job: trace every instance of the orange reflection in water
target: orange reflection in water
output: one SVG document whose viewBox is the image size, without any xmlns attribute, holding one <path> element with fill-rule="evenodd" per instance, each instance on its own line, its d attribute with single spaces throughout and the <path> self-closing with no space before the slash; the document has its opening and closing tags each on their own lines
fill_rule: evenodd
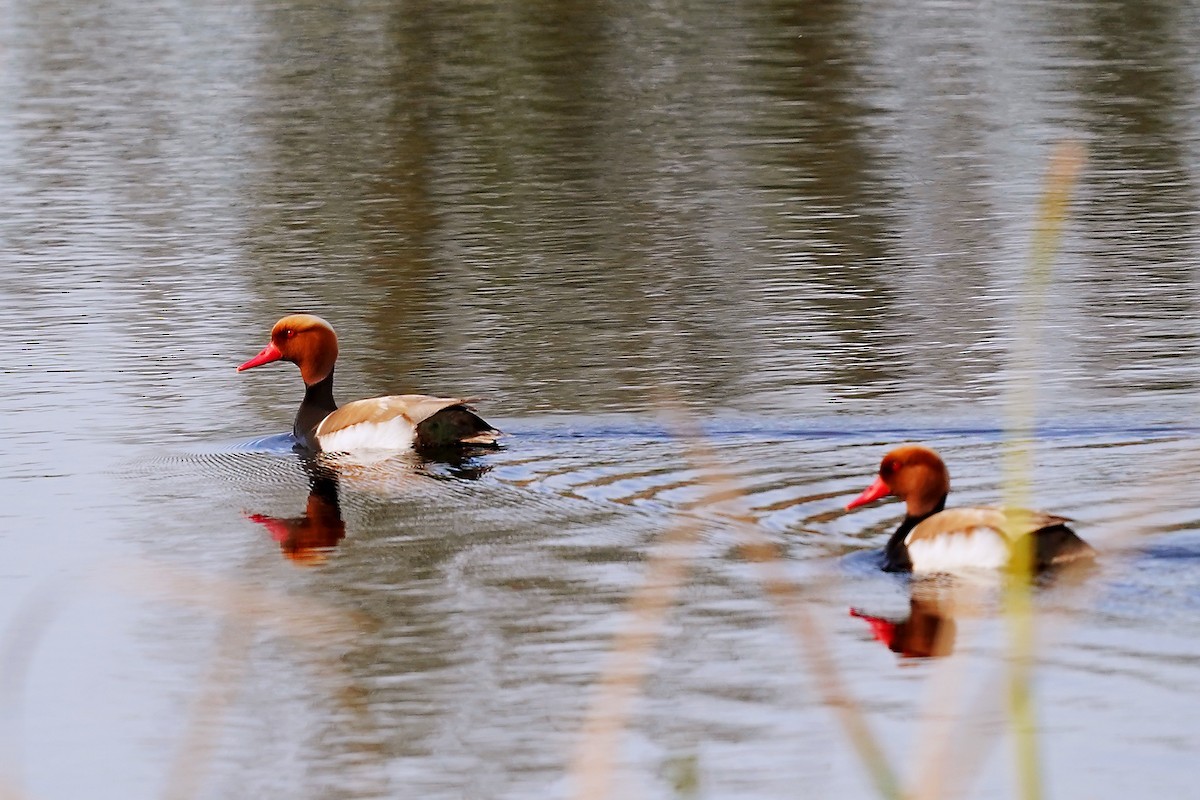
<svg viewBox="0 0 1200 800">
<path fill-rule="evenodd" d="M 867 614 L 851 607 L 850 615 L 866 620 L 876 639 L 903 658 L 934 658 L 949 655 L 953 650 L 957 632 L 957 626 L 950 610 L 952 603 L 945 603 L 939 593 L 915 591 L 910 595 L 910 614 L 906 619 L 892 620 Z"/>
<path fill-rule="evenodd" d="M 245 513 L 246 518 L 267 528 L 285 556 L 299 564 L 316 565 L 326 561 L 330 552 L 346 535 L 346 526 L 342 516 L 339 498 L 339 469 L 351 471 L 345 473 L 346 480 L 361 482 L 365 473 L 355 471 L 361 464 L 340 464 L 334 461 L 306 458 L 303 465 L 309 477 L 310 489 L 303 515 L 293 517 L 279 517 L 255 513 Z M 407 480 L 428 480 L 434 477 L 444 480 L 477 480 L 492 469 L 490 465 L 476 463 L 473 459 L 474 451 L 457 451 L 447 454 L 437 454 L 433 457 L 414 454 L 411 459 L 389 459 L 384 468 L 375 469 L 374 480 L 385 480 L 388 486 L 402 485 Z"/>
<path fill-rule="evenodd" d="M 324 562 L 329 552 L 345 537 L 345 523 L 342 517 L 339 501 L 337 477 L 330 470 L 311 471 L 310 491 L 304 513 L 296 517 L 277 517 L 261 514 L 247 514 L 248 519 L 267 528 L 285 556 L 300 564 L 312 565 Z"/>
</svg>

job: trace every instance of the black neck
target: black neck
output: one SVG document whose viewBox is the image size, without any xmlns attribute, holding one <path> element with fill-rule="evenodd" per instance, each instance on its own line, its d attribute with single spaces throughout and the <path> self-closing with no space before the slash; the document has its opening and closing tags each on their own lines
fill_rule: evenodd
<svg viewBox="0 0 1200 800">
<path fill-rule="evenodd" d="M 905 539 L 912 529 L 925 520 L 944 509 L 947 496 L 943 495 L 933 509 L 922 515 L 906 515 L 900 526 L 892 535 L 885 546 L 884 553 L 884 563 L 883 570 L 891 572 L 898 572 L 911 571 L 912 565 L 908 555 Z"/>
<path fill-rule="evenodd" d="M 338 408 L 333 395 L 333 370 L 320 382 L 306 386 L 306 392 L 295 419 L 293 431 L 300 444 L 312 450 L 318 450 L 314 435 L 316 428 L 323 419 Z"/>
</svg>

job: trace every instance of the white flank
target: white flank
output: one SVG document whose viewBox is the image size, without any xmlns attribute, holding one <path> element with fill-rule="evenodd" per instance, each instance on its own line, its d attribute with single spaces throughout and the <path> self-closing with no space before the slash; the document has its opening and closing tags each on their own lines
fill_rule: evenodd
<svg viewBox="0 0 1200 800">
<path fill-rule="evenodd" d="M 415 438 L 415 428 L 402 417 L 397 416 L 378 422 L 363 422 L 328 433 L 318 435 L 318 442 L 322 450 L 328 453 L 351 452 L 366 450 L 386 450 L 391 451 L 412 449 Z"/>
<path fill-rule="evenodd" d="M 954 572 L 1001 569 L 1009 563 L 1010 550 L 1007 540 L 999 533 L 990 527 L 976 527 L 964 531 L 944 534 L 930 538 L 922 538 L 907 544 L 908 554 L 915 573 Z"/>
</svg>

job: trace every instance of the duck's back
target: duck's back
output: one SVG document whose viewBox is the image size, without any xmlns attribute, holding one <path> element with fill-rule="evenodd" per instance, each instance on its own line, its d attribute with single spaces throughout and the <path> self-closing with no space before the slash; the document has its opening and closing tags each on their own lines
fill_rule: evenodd
<svg viewBox="0 0 1200 800">
<path fill-rule="evenodd" d="M 434 449 L 468 444 L 485 446 L 494 444 L 500 433 L 472 411 L 467 398 L 443 398 L 421 395 L 392 395 L 347 403 L 325 417 L 316 428 L 315 435 L 321 449 L 328 452 L 346 452 L 371 449 Z"/>
<path fill-rule="evenodd" d="M 954 572 L 966 569 L 1000 569 L 1008 566 L 1012 558 L 1013 543 L 1026 536 L 1033 536 L 1034 568 L 1040 570 L 1083 558 L 1094 558 L 1094 551 L 1067 526 L 1068 518 L 1027 510 L 990 507 L 968 507 L 944 510 L 924 520 L 908 533 L 905 543 L 914 572 Z"/>
</svg>

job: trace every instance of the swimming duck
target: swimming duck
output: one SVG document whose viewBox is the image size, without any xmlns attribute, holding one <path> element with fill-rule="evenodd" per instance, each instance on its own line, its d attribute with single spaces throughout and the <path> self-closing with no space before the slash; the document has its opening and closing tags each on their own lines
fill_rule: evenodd
<svg viewBox="0 0 1200 800">
<path fill-rule="evenodd" d="M 845 507 L 849 510 L 893 494 L 906 503 L 906 516 L 885 546 L 883 570 L 920 573 L 953 572 L 972 569 L 1000 569 L 1008 567 L 1012 561 L 1014 542 L 1027 536 L 1033 536 L 1033 567 L 1039 571 L 1095 557 L 1095 551 L 1067 526 L 1068 518 L 1032 511 L 988 507 L 944 508 L 951 484 L 948 470 L 937 453 L 926 447 L 911 445 L 897 448 L 884 455 L 877 479 Z"/>
<path fill-rule="evenodd" d="M 409 450 L 429 451 L 466 446 L 494 446 L 501 433 L 476 414 L 466 398 L 448 398 L 419 395 L 394 395 L 354 401 L 338 408 L 333 395 L 333 374 L 338 352 L 338 339 L 331 325 L 319 317 L 307 314 L 294 314 L 281 318 L 272 329 L 269 343 L 259 354 L 237 367 L 239 372 L 276 361 L 290 361 L 298 366 L 305 385 L 305 394 L 296 415 L 293 431 L 299 443 L 311 451 L 348 452 L 363 450 Z"/>
</svg>

